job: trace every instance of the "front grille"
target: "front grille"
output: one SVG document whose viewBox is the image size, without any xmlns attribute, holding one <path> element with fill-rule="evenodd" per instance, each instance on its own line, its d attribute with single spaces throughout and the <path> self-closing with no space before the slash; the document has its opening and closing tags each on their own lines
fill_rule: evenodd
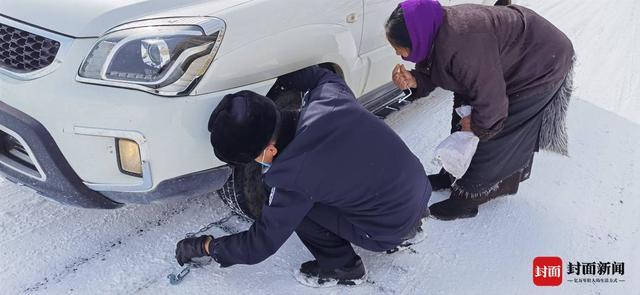
<svg viewBox="0 0 640 295">
<path fill-rule="evenodd" d="M 60 47 L 60 42 L 47 38 L 0 23 L 0 67 L 10 71 L 22 74 L 31 72 L 42 69 L 52 64 Z"/>
</svg>

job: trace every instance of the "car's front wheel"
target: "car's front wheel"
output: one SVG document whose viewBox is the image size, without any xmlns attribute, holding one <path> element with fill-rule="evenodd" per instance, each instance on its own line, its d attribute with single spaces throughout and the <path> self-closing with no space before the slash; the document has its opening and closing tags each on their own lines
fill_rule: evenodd
<svg viewBox="0 0 640 295">
<path fill-rule="evenodd" d="M 229 206 L 233 212 L 248 219 L 254 220 L 260 215 L 262 207 L 266 199 L 267 190 L 262 180 L 261 168 L 259 164 L 255 163 L 251 163 L 243 165 L 237 165 L 232 168 L 232 173 L 223 187 L 217 191 L 218 194 L 225 204 Z"/>
</svg>

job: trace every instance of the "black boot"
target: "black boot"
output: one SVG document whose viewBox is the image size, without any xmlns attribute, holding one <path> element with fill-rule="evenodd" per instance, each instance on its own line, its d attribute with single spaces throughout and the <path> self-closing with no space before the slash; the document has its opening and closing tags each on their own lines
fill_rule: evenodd
<svg viewBox="0 0 640 295">
<path fill-rule="evenodd" d="M 353 260 L 346 265 L 342 267 L 331 270 L 324 270 L 320 268 L 319 263 L 315 260 L 306 262 L 302 264 L 299 270 L 295 272 L 295 278 L 304 285 L 314 287 L 329 287 L 337 285 L 357 285 L 363 283 L 366 279 L 366 271 L 360 257 L 356 256 Z"/>
<path fill-rule="evenodd" d="M 443 168 L 438 174 L 434 174 L 428 175 L 428 178 L 431 184 L 432 188 L 433 191 L 437 191 L 446 189 L 450 189 L 452 184 L 452 178 L 449 173 L 447 173 Z"/>
<path fill-rule="evenodd" d="M 460 218 L 470 218 L 475 217 L 478 213 L 478 204 L 473 201 L 464 199 L 454 198 L 452 193 L 452 197 L 444 201 L 433 204 L 429 207 L 431 215 L 437 219 L 446 221 L 450 220 L 454 220 Z"/>
<path fill-rule="evenodd" d="M 393 248 L 386 251 L 386 254 L 392 254 L 409 248 L 409 247 L 419 243 L 426 239 L 426 234 L 422 228 L 423 222 L 428 218 L 429 214 L 428 208 L 423 214 L 421 220 L 418 221 L 413 229 L 405 236 L 400 244 Z"/>
<path fill-rule="evenodd" d="M 426 238 L 426 234 L 423 230 L 422 227 L 420 227 L 413 231 L 412 230 L 413 235 L 403 240 L 400 244 L 393 248 L 384 252 L 387 254 L 391 254 L 408 249 L 409 249 L 409 247 L 417 244 L 425 240 Z"/>
</svg>

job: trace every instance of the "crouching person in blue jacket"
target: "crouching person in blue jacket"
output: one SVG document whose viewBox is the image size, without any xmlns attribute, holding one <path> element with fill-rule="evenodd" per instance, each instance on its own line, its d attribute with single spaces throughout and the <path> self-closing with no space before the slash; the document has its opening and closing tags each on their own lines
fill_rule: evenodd
<svg viewBox="0 0 640 295">
<path fill-rule="evenodd" d="M 316 260 L 303 263 L 295 276 L 301 283 L 314 286 L 351 285 L 363 282 L 366 278 L 366 272 L 360 257 L 355 253 L 351 243 L 371 251 L 394 251 L 414 242 L 421 236 L 421 219 L 427 216 L 431 187 L 422 165 L 394 131 L 360 105 L 342 78 L 330 71 L 317 67 L 310 67 L 280 78 L 282 83 L 293 89 L 306 92 L 300 112 L 279 110 L 270 98 L 248 91 L 243 91 L 225 96 L 210 117 L 211 143 L 217 158 L 232 164 L 255 161 L 265 166 L 264 181 L 271 189 L 268 200 L 263 207 L 261 215 L 247 231 L 222 237 L 202 236 L 182 240 L 177 244 L 176 257 L 181 265 L 196 257 L 209 255 L 223 267 L 239 264 L 256 264 L 274 254 L 294 231 Z"/>
</svg>

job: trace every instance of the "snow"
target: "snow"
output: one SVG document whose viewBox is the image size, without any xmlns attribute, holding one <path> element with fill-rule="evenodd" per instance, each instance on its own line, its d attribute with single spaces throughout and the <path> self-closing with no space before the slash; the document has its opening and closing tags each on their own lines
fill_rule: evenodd
<svg viewBox="0 0 640 295">
<path fill-rule="evenodd" d="M 639 55 L 640 2 L 632 0 L 612 1 L 574 1 L 533 0 L 515 2 L 533 8 L 566 32 L 574 42 L 579 59 L 576 71 L 576 90 L 569 112 L 570 158 L 540 152 L 536 157 L 531 178 L 522 184 L 518 195 L 501 198 L 482 206 L 477 218 L 447 222 L 429 220 L 425 227 L 428 238 L 410 250 L 390 255 L 359 250 L 369 272 L 368 282 L 361 286 L 314 289 L 300 285 L 293 279 L 292 270 L 312 258 L 295 235 L 273 256 L 261 264 L 222 269 L 213 264 L 193 271 L 180 286 L 170 285 L 166 277 L 170 272 L 180 270 L 173 258 L 175 244 L 184 234 L 228 215 L 228 211 L 214 194 L 195 198 L 172 200 L 162 204 L 131 206 L 112 211 L 71 208 L 53 203 L 22 187 L 0 179 L 0 262 L 0 289 L 2 294 L 132 294 L 214 293 L 231 294 L 574 294 L 640 294 L 640 243 L 638 210 L 640 206 L 640 131 L 640 61 Z M 447 134 L 451 105 L 450 92 L 438 91 L 430 97 L 421 100 L 386 119 L 422 161 L 429 173 L 437 170 L 432 161 L 434 148 Z M 535 287 L 532 282 L 532 259 L 537 256 L 560 256 L 567 261 L 625 261 L 624 284 L 577 284 L 565 281 L 560 287 Z M 248 224 L 234 218 L 224 230 L 231 232 L 247 229 Z M 446 199 L 446 192 L 433 194 L 432 202 Z M 210 233 L 219 236 L 227 233 L 215 227 Z"/>
</svg>

